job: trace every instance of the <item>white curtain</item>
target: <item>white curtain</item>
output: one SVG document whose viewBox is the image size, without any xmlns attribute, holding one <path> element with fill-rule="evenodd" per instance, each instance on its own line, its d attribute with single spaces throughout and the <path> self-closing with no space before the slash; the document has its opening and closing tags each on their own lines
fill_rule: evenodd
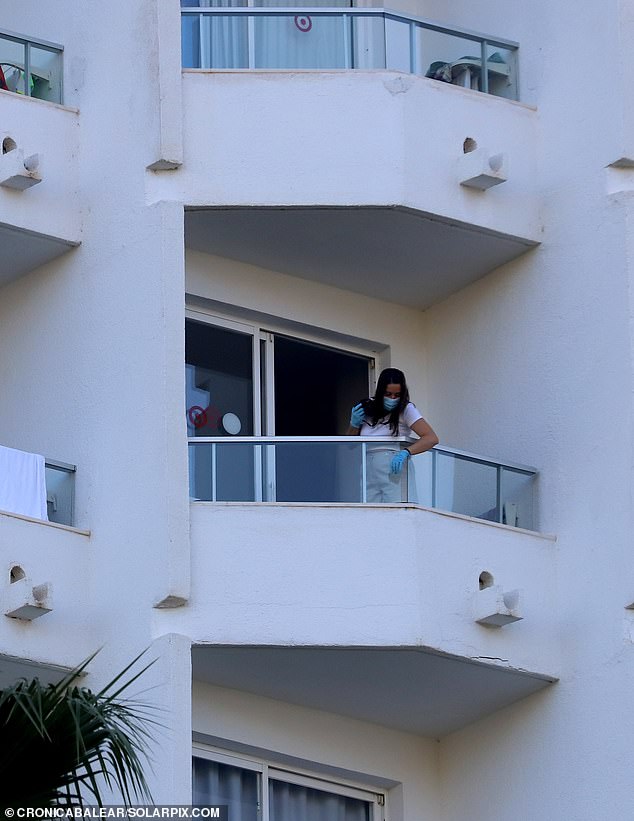
<svg viewBox="0 0 634 821">
<path fill-rule="evenodd" d="M 302 69 L 328 69 L 345 68 L 344 25 L 342 17 L 335 17 L 291 15 L 287 17 L 255 18 L 255 68 Z M 329 7 L 350 7 L 350 0 L 304 0 L 291 4 L 296 6 Z M 278 7 L 288 5 L 280 0 L 261 0 L 255 4 L 260 7 Z"/>
<path fill-rule="evenodd" d="M 198 806 L 219 805 L 228 805 L 228 816 L 231 821 L 258 821 L 258 773 L 253 771 L 199 758 L 193 758 L 193 804 Z"/>
<path fill-rule="evenodd" d="M 370 803 L 361 800 L 271 779 L 269 783 L 269 813 L 270 821 L 370 821 Z"/>
<path fill-rule="evenodd" d="M 200 46 L 199 63 L 201 68 L 231 69 L 248 67 L 248 20 L 246 16 L 217 16 L 201 15 L 199 19 L 200 32 Z M 196 5 L 202 8 L 221 8 L 242 7 L 247 5 L 244 0 L 201 0 Z"/>
</svg>

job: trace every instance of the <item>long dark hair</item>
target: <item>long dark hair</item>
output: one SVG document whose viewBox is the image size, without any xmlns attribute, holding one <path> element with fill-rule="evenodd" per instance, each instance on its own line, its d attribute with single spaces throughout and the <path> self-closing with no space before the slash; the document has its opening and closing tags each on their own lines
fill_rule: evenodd
<svg viewBox="0 0 634 821">
<path fill-rule="evenodd" d="M 409 402 L 409 393 L 404 373 L 396 368 L 388 368 L 383 370 L 379 376 L 374 396 L 363 404 L 368 424 L 374 426 L 387 416 L 383 403 L 384 395 L 388 384 L 400 384 L 401 392 L 399 403 L 389 414 L 389 422 L 390 430 L 393 436 L 398 436 L 399 430 L 399 417 Z"/>
</svg>

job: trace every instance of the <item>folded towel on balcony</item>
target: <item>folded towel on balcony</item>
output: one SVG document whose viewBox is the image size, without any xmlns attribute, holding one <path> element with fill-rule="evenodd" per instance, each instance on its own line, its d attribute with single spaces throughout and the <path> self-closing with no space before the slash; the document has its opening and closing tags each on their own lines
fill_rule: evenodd
<svg viewBox="0 0 634 821">
<path fill-rule="evenodd" d="M 0 446 L 0 510 L 19 514 L 48 521 L 45 475 L 45 461 L 43 456 Z"/>
</svg>

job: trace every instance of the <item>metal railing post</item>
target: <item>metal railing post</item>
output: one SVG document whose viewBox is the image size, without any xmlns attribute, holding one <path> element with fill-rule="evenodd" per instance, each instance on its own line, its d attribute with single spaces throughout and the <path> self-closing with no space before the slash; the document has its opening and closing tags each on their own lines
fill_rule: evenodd
<svg viewBox="0 0 634 821">
<path fill-rule="evenodd" d="M 361 499 L 362 503 L 367 503 L 367 443 L 363 442 L 362 445 L 362 451 L 361 480 L 362 488 Z"/>
<path fill-rule="evenodd" d="M 502 480 L 502 465 L 498 465 L 496 472 L 496 504 L 498 511 L 498 520 L 501 524 L 503 520 L 502 494 L 501 490 Z"/>
<path fill-rule="evenodd" d="M 347 13 L 342 15 L 343 26 L 344 48 L 344 66 L 347 70 L 353 68 L 352 61 L 352 47 L 350 17 Z"/>
<path fill-rule="evenodd" d="M 410 73 L 414 74 L 418 74 L 418 58 L 416 46 L 416 24 L 412 21 L 409 25 L 409 47 L 410 53 L 409 55 Z"/>
<path fill-rule="evenodd" d="M 487 57 L 488 45 L 486 40 L 481 40 L 481 68 L 480 91 L 484 93 L 488 93 L 488 72 Z"/>
<path fill-rule="evenodd" d="M 24 51 L 25 57 L 24 61 L 25 69 L 25 92 L 24 90 L 25 96 L 31 96 L 30 69 L 31 58 L 30 49 L 31 45 L 29 41 L 27 41 L 24 46 Z"/>
<path fill-rule="evenodd" d="M 217 490 L 216 486 L 217 478 L 217 465 L 216 461 L 217 455 L 217 448 L 216 443 L 212 443 L 211 466 L 211 494 L 213 502 L 217 501 Z"/>
</svg>

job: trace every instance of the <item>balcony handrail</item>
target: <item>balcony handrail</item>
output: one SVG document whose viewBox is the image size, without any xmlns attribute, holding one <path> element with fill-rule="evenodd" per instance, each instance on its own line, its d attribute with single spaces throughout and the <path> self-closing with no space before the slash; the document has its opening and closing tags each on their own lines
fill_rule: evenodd
<svg viewBox="0 0 634 821">
<path fill-rule="evenodd" d="M 50 468 L 69 473 L 76 473 L 77 469 L 75 465 L 68 463 L 63 462 L 45 457 L 45 466 Z"/>
<path fill-rule="evenodd" d="M 406 437 L 384 437 L 351 435 L 353 436 L 230 436 L 202 437 L 188 437 L 188 444 L 192 445 L 201 444 L 221 444 L 226 445 L 232 443 L 270 445 L 285 443 L 349 443 L 392 444 L 396 442 L 410 444 L 416 440 Z M 437 445 L 432 450 L 438 453 L 444 453 L 467 461 L 509 469 L 532 475 L 537 475 L 539 471 L 534 467 L 518 463 L 496 459 L 443 445 Z"/>
<path fill-rule="evenodd" d="M 63 53 L 64 49 L 63 45 L 32 37 L 18 34 L 14 32 L 0 28 L 0 39 L 7 39 L 19 43 L 23 45 L 28 44 L 47 50 Z"/>
<path fill-rule="evenodd" d="M 484 42 L 493 46 L 515 50 L 519 49 L 519 44 L 515 41 L 494 37 L 459 27 L 450 27 L 422 17 L 407 14 L 387 8 L 376 7 L 370 8 L 346 7 L 262 7 L 247 6 L 243 7 L 191 7 L 181 8 L 181 15 L 230 16 L 285 16 L 296 15 L 319 16 L 352 16 L 385 17 L 421 27 L 430 30 L 471 40 L 479 43 Z"/>
</svg>

